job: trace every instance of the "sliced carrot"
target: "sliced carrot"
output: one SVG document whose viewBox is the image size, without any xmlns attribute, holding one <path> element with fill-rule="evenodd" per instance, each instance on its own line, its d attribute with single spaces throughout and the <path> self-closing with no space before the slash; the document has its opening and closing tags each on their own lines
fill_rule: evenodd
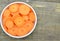
<svg viewBox="0 0 60 41">
<path fill-rule="evenodd" d="M 3 24 L 7 22 L 5 21 L 10 17 L 12 17 L 10 15 L 11 11 L 10 13 L 9 9 L 7 9 L 3 12 L 2 16 L 2 20 Z"/>
<path fill-rule="evenodd" d="M 27 32 L 25 28 L 22 28 L 18 29 L 18 31 L 17 35 L 19 36 L 22 36 L 26 34 L 27 34 Z"/>
<path fill-rule="evenodd" d="M 29 17 L 30 21 L 35 21 L 35 16 L 33 12 L 31 12 L 30 14 L 29 12 Z"/>
<path fill-rule="evenodd" d="M 23 19 L 26 21 L 28 21 L 28 16 L 23 16 Z"/>
<path fill-rule="evenodd" d="M 15 25 L 19 27 L 23 25 L 24 23 L 24 19 L 21 17 L 17 17 L 14 21 L 15 24 L 17 24 Z"/>
<path fill-rule="evenodd" d="M 8 30 L 8 33 L 12 35 L 17 36 L 19 35 L 19 31 L 20 29 L 15 25 L 13 28 Z"/>
<path fill-rule="evenodd" d="M 30 9 L 27 5 L 22 4 L 19 8 L 19 12 L 23 15 L 27 15 L 29 13 Z"/>
<path fill-rule="evenodd" d="M 14 20 L 10 17 L 2 17 L 2 21 L 3 25 L 5 25 L 7 20 Z"/>
<path fill-rule="evenodd" d="M 12 20 L 8 19 L 6 22 L 6 25 L 8 29 L 13 28 L 14 25 Z"/>
<path fill-rule="evenodd" d="M 12 12 L 14 12 L 18 11 L 18 9 L 19 5 L 17 4 L 13 4 L 9 6 L 9 10 Z"/>
<path fill-rule="evenodd" d="M 8 33 L 15 36 L 16 34 L 15 30 L 16 29 L 12 28 L 8 30 Z"/>
<path fill-rule="evenodd" d="M 31 31 L 34 25 L 35 24 L 30 21 L 27 21 L 23 27 L 25 28 L 27 32 Z"/>
<path fill-rule="evenodd" d="M 2 20 L 3 26 L 6 22 L 7 18 L 2 18 Z"/>
<path fill-rule="evenodd" d="M 9 17 L 10 15 L 10 11 L 7 9 L 6 9 L 3 14 L 3 17 Z"/>
<path fill-rule="evenodd" d="M 26 23 L 23 27 L 18 29 L 18 31 L 17 35 L 20 36 L 26 35 L 27 33 L 31 31 L 33 27 L 33 23 L 30 21 L 26 22 Z"/>
</svg>

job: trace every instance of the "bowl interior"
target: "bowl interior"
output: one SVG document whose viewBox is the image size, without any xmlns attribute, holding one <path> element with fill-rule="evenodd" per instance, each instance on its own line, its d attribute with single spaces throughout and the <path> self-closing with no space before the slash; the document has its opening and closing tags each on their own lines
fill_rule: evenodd
<svg viewBox="0 0 60 41">
<path fill-rule="evenodd" d="M 34 30 L 36 26 L 37 22 L 37 16 L 35 10 L 28 4 L 24 2 L 14 2 L 9 4 L 3 9 L 3 10 L 1 14 L 1 25 L 4 32 L 11 37 L 16 38 L 23 38 L 31 34 Z M 2 15 L 5 9 L 9 6 L 13 4 L 15 4 L 16 3 L 25 4 L 26 5 L 32 9 L 35 15 L 36 20 L 35 21 L 33 29 L 27 34 L 23 36 L 14 36 L 6 32 L 4 28 L 3 29 L 2 19 Z"/>
</svg>

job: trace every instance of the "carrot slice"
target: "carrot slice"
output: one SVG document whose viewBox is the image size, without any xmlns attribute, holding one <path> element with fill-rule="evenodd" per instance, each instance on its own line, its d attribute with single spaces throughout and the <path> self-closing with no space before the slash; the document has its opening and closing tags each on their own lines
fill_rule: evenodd
<svg viewBox="0 0 60 41">
<path fill-rule="evenodd" d="M 7 20 L 13 20 L 12 17 L 2 17 L 2 21 L 3 25 L 5 25 Z"/>
<path fill-rule="evenodd" d="M 31 21 L 27 21 L 23 27 L 25 28 L 27 32 L 31 31 L 34 25 Z"/>
<path fill-rule="evenodd" d="M 16 36 L 15 28 L 12 28 L 8 30 L 8 33 L 12 35 Z"/>
<path fill-rule="evenodd" d="M 19 8 L 19 12 L 23 15 L 27 15 L 29 13 L 30 9 L 27 5 L 22 4 Z"/>
<path fill-rule="evenodd" d="M 24 23 L 24 19 L 21 17 L 17 17 L 14 21 L 15 24 L 17 24 L 15 25 L 19 27 L 23 25 Z"/>
<path fill-rule="evenodd" d="M 17 37 L 18 36 L 22 36 L 26 34 L 27 34 L 26 29 L 25 28 L 22 28 L 18 29 Z"/>
<path fill-rule="evenodd" d="M 9 10 L 12 12 L 14 12 L 18 11 L 18 9 L 19 5 L 17 4 L 13 4 L 9 6 Z"/>
<path fill-rule="evenodd" d="M 27 23 L 23 25 L 25 26 L 22 26 L 22 28 L 19 28 L 18 31 L 17 35 L 20 36 L 26 35 L 27 33 L 31 31 L 33 27 L 33 23 L 31 21 L 27 21 L 29 22 L 25 22 Z"/>
<path fill-rule="evenodd" d="M 12 20 L 8 19 L 6 22 L 6 25 L 8 29 L 13 28 L 14 25 Z"/>
<path fill-rule="evenodd" d="M 6 9 L 3 14 L 3 17 L 9 17 L 10 15 L 10 11 L 7 9 Z"/>
<path fill-rule="evenodd" d="M 12 35 L 17 36 L 18 32 L 18 28 L 15 24 L 14 27 L 10 29 L 8 29 L 8 33 L 10 33 Z"/>
<path fill-rule="evenodd" d="M 28 16 L 23 16 L 24 20 L 27 21 L 28 21 Z"/>
<path fill-rule="evenodd" d="M 29 14 L 29 20 L 31 21 L 35 21 L 35 16 L 33 12 L 32 12 L 30 13 Z"/>
</svg>

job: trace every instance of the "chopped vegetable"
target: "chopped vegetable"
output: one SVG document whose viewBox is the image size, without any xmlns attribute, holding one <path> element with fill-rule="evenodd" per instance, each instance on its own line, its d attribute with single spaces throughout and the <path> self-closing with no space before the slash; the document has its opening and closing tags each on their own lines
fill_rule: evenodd
<svg viewBox="0 0 60 41">
<path fill-rule="evenodd" d="M 19 12 L 23 15 L 28 15 L 28 14 L 30 10 L 30 9 L 26 4 L 25 6 L 24 4 L 19 7 Z"/>
<path fill-rule="evenodd" d="M 35 16 L 33 10 L 28 6 L 24 4 L 13 4 L 11 5 L 5 9 L 5 11 L 3 13 L 2 18 L 3 22 L 2 20 L 3 26 L 6 31 L 7 32 L 12 35 L 15 36 L 21 36 L 25 35 L 31 31 L 34 25 L 34 23 L 32 21 L 36 22 L 35 21 Z"/>
</svg>

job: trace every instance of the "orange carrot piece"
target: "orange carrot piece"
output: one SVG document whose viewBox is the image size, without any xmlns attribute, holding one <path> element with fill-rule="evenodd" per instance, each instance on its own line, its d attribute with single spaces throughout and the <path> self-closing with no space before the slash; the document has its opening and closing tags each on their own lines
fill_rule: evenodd
<svg viewBox="0 0 60 41">
<path fill-rule="evenodd" d="M 13 4 L 9 6 L 9 10 L 12 12 L 17 12 L 18 10 L 19 5 L 17 4 Z"/>
<path fill-rule="evenodd" d="M 9 29 L 8 28 L 8 33 L 15 36 L 16 34 L 15 29 L 13 28 Z"/>
<path fill-rule="evenodd" d="M 12 20 L 8 19 L 6 22 L 6 25 L 8 29 L 13 28 L 14 25 Z"/>
<path fill-rule="evenodd" d="M 2 17 L 2 21 L 3 25 L 5 25 L 7 20 L 14 20 L 10 17 Z"/>
<path fill-rule="evenodd" d="M 23 15 L 28 15 L 28 14 L 30 10 L 30 8 L 26 5 L 22 4 L 19 8 L 19 12 Z"/>
<path fill-rule="evenodd" d="M 24 19 L 21 17 L 17 17 L 14 21 L 15 24 L 17 24 L 15 25 L 19 27 L 23 25 L 24 23 Z"/>
<path fill-rule="evenodd" d="M 17 35 L 20 36 L 21 36 L 25 35 L 31 31 L 33 27 L 33 23 L 31 21 L 27 21 L 29 22 L 25 22 L 27 23 L 23 25 L 25 26 L 22 26 L 22 28 L 19 28 L 18 31 Z"/>
<path fill-rule="evenodd" d="M 29 12 L 29 17 L 30 21 L 35 21 L 35 16 L 33 12 L 31 12 L 30 14 Z"/>
<path fill-rule="evenodd" d="M 28 16 L 23 16 L 24 20 L 27 21 L 28 21 Z"/>
<path fill-rule="evenodd" d="M 10 12 L 7 8 L 3 13 L 3 17 L 9 17 L 10 16 Z"/>
<path fill-rule="evenodd" d="M 18 36 L 22 36 L 26 34 L 27 34 L 27 32 L 25 28 L 22 28 L 18 29 L 17 37 Z"/>
<path fill-rule="evenodd" d="M 27 21 L 23 27 L 25 28 L 27 32 L 31 31 L 34 25 L 31 21 Z"/>
</svg>

